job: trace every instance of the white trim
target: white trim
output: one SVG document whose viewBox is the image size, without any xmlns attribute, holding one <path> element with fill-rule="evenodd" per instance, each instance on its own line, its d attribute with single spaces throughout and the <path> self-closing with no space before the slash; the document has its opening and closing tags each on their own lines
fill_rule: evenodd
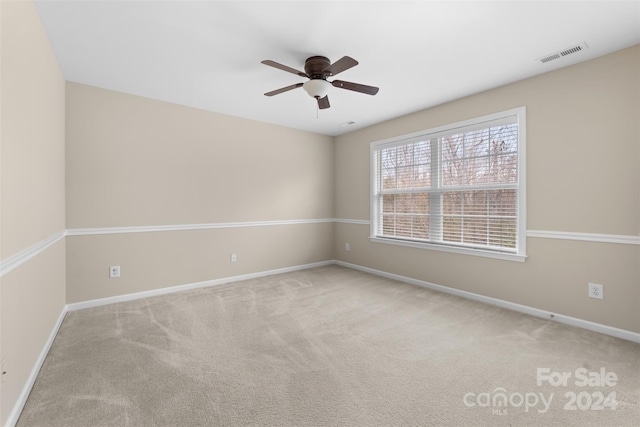
<svg viewBox="0 0 640 427">
<path fill-rule="evenodd" d="M 146 226 L 109 227 L 97 228 L 84 228 L 63 230 L 46 239 L 31 246 L 11 256 L 4 260 L 0 261 L 0 277 L 1 277 L 28 261 L 66 236 L 75 236 L 132 233 L 146 232 L 175 231 L 252 227 L 283 225 L 312 224 L 321 223 L 333 223 L 343 221 L 332 218 L 322 218 L 318 219 L 285 220 L 267 221 L 243 222 L 189 224 Z M 345 219 L 344 222 L 353 223 L 358 223 L 358 220 L 351 220 Z"/>
<path fill-rule="evenodd" d="M 591 233 L 569 232 L 534 230 L 527 230 L 527 237 L 541 238 L 558 239 L 573 240 L 606 243 L 640 245 L 640 236 L 604 234 Z"/>
<path fill-rule="evenodd" d="M 443 251 L 518 261 L 526 261 L 526 217 L 527 213 L 526 204 L 526 107 L 522 106 L 504 111 L 424 130 L 409 134 L 372 142 L 370 146 L 370 241 Z M 441 225 L 429 229 L 429 238 L 433 243 L 427 243 L 417 239 L 407 238 L 407 240 L 388 238 L 384 234 L 382 228 L 382 195 L 420 191 L 429 192 L 431 196 L 441 194 L 446 191 L 456 191 L 486 189 L 492 188 L 517 188 L 517 205 L 515 254 L 507 253 L 508 248 L 499 248 L 495 251 L 490 247 L 484 247 L 479 250 L 472 245 L 461 244 L 453 245 L 437 240 L 443 238 L 438 234 Z M 442 184 L 441 179 L 442 157 L 439 138 L 455 133 L 492 127 L 501 124 L 517 124 L 517 141 L 518 181 L 514 184 L 496 184 L 447 187 Z M 391 147 L 402 146 L 431 140 L 431 184 L 426 188 L 410 188 L 403 191 L 383 190 L 379 179 L 380 169 L 380 151 Z M 435 213 L 431 202 L 430 210 L 437 223 L 443 221 L 439 202 Z M 440 201 L 440 195 L 436 200 Z"/>
<path fill-rule="evenodd" d="M 411 133 L 392 137 L 372 142 L 371 145 L 375 145 L 378 147 L 389 147 L 416 142 L 425 138 L 435 138 L 446 135 L 461 130 L 468 131 L 466 130 L 480 129 L 492 124 L 493 121 L 497 124 L 506 123 L 515 123 L 509 118 L 525 113 L 526 107 L 522 106 L 498 112 L 453 123 L 443 125 L 428 129 L 425 129 Z"/>
<path fill-rule="evenodd" d="M 228 277 L 135 293 L 69 304 L 65 307 L 66 311 L 73 311 L 115 303 L 195 289 L 214 286 L 278 274 L 325 266 L 334 264 L 415 285 L 477 301 L 534 316 L 581 328 L 634 342 L 640 343 L 640 333 L 638 333 L 551 312 L 507 301 L 436 284 L 337 260 L 326 261 L 242 275 Z"/>
<path fill-rule="evenodd" d="M 527 222 L 527 184 L 526 163 L 527 152 L 526 129 L 526 107 L 523 106 L 509 111 L 516 114 L 518 122 L 518 185 L 517 196 L 518 200 L 517 225 L 517 250 L 518 254 L 524 257 L 522 261 L 526 258 L 527 250 L 526 240 Z"/>
<path fill-rule="evenodd" d="M 481 248 L 477 248 L 460 246 L 451 246 L 443 244 L 437 244 L 398 239 L 386 238 L 373 236 L 369 237 L 370 242 L 402 246 L 430 250 L 435 250 L 445 252 L 468 255 L 478 256 L 511 261 L 524 262 L 528 256 L 519 254 L 486 250 Z"/>
<path fill-rule="evenodd" d="M 5 427 L 11 427 L 15 426 L 27 400 L 39 372 L 58 332 L 67 312 L 153 296 L 168 294 L 193 289 L 213 286 L 272 275 L 331 265 L 338 265 L 349 268 L 450 294 L 504 308 L 542 318 L 612 336 L 634 342 L 640 343 L 640 333 L 633 332 L 567 316 L 551 313 L 538 309 L 498 299 L 427 282 L 354 264 L 336 260 L 330 260 L 321 262 L 223 278 L 124 295 L 93 300 L 65 305 L 48 339 L 38 357 L 24 386 L 5 423 Z"/>
<path fill-rule="evenodd" d="M 121 302 L 162 295 L 225 284 L 239 281 L 246 280 L 312 268 L 325 266 L 334 264 L 332 260 L 271 270 L 204 281 L 180 285 L 128 294 L 120 295 L 81 302 L 68 304 L 67 311 L 73 311 L 100 306 Z"/>
<path fill-rule="evenodd" d="M 171 287 L 93 300 L 65 305 L 62 310 L 53 329 L 41 351 L 20 394 L 5 423 L 5 427 L 14 427 L 18 420 L 46 357 L 52 345 L 67 312 L 93 307 L 154 296 L 168 294 L 187 290 L 213 286 L 272 275 L 325 266 L 334 264 L 333 260 L 326 261 L 247 274 Z"/>
<path fill-rule="evenodd" d="M 0 262 L 0 277 L 1 277 L 34 257 L 41 252 L 47 249 L 66 236 L 66 232 L 63 230 L 53 235 L 48 238 L 29 247 L 15 254 Z"/>
<path fill-rule="evenodd" d="M 61 231 L 44 240 L 5 259 L 0 262 L 0 277 L 1 277 L 28 261 L 66 236 L 75 236 L 165 231 L 176 231 L 267 226 L 324 223 L 337 223 L 363 225 L 370 225 L 372 221 L 346 218 L 324 218 L 318 219 L 267 221 L 218 223 L 170 225 L 117 227 L 69 229 Z M 526 230 L 526 237 L 570 240 L 619 244 L 640 245 L 640 236 L 556 231 L 532 230 Z M 485 251 L 489 257 L 505 259 L 511 259 L 511 255 L 504 256 L 499 253 L 493 257 L 491 252 Z M 472 253 L 482 255 L 480 251 L 471 249 Z M 516 256 L 516 261 L 521 261 L 526 257 Z M 456 248 L 450 252 L 462 252 Z M 448 251 L 439 246 L 438 249 Z M 412 246 L 410 243 L 404 246 Z"/>
<path fill-rule="evenodd" d="M 65 305 L 62 310 L 49 336 L 36 361 L 24 386 L 5 423 L 5 427 L 13 427 L 17 422 L 27 400 L 38 375 L 48 353 L 52 345 L 67 312 L 67 305 Z"/>
<path fill-rule="evenodd" d="M 572 317 L 554 313 L 531 307 L 470 292 L 431 283 L 424 281 L 403 276 L 336 260 L 335 264 L 388 278 L 442 292 L 485 303 L 507 309 L 554 321 L 572 326 L 581 328 L 630 341 L 640 343 L 640 333 L 625 330 Z"/>
<path fill-rule="evenodd" d="M 368 220 L 346 219 L 348 218 L 336 218 L 335 217 L 334 222 L 339 223 L 351 224 L 366 225 L 370 225 L 370 221 Z"/>
<path fill-rule="evenodd" d="M 591 233 L 554 231 L 534 230 L 526 230 L 526 237 L 540 238 L 557 239 L 572 240 L 605 243 L 640 245 L 640 236 Z M 369 220 L 360 220 L 344 218 L 335 219 L 335 222 L 349 224 L 371 225 Z"/>
<path fill-rule="evenodd" d="M 147 226 L 104 227 L 102 228 L 88 228 L 68 229 L 66 234 L 70 236 L 87 235 L 116 234 L 127 233 L 176 231 L 214 229 L 229 228 L 252 227 L 283 225 L 312 224 L 319 223 L 331 223 L 336 221 L 332 218 L 323 218 L 319 219 L 284 220 L 268 221 L 242 222 L 211 223 L 167 225 Z"/>
</svg>

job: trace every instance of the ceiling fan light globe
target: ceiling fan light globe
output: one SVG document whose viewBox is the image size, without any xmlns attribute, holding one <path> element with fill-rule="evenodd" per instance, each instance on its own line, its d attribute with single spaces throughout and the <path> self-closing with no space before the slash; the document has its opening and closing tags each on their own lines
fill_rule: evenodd
<svg viewBox="0 0 640 427">
<path fill-rule="evenodd" d="M 313 79 L 304 83 L 303 86 L 304 90 L 312 97 L 317 98 L 324 98 L 328 94 L 331 84 L 325 80 L 321 79 Z"/>
</svg>

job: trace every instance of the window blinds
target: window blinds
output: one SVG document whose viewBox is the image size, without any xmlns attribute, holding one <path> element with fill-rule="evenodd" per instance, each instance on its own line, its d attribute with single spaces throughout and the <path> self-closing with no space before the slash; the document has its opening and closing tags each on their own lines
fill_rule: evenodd
<svg viewBox="0 0 640 427">
<path fill-rule="evenodd" d="M 373 156 L 373 234 L 377 237 L 468 247 L 515 253 L 518 247 L 519 165 L 518 116 L 512 115 L 452 129 L 374 145 Z"/>
</svg>

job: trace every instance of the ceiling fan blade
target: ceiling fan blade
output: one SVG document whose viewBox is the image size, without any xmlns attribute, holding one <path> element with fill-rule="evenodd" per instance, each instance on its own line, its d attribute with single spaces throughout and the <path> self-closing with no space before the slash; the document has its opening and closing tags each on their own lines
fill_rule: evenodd
<svg viewBox="0 0 640 427">
<path fill-rule="evenodd" d="M 302 77 L 309 77 L 306 73 L 292 68 L 281 64 L 271 60 L 263 60 L 265 61 L 261 61 L 261 63 L 275 68 L 295 74 L 296 74 Z"/>
<path fill-rule="evenodd" d="M 344 56 L 344 57 L 322 70 L 322 73 L 328 76 L 333 76 L 348 69 L 358 65 L 358 62 L 354 59 L 348 56 Z"/>
<path fill-rule="evenodd" d="M 369 86 L 361 84 L 344 81 L 336 80 L 330 83 L 335 87 L 349 90 L 371 95 L 374 95 L 378 93 L 379 89 L 378 87 Z"/>
<path fill-rule="evenodd" d="M 328 95 L 327 95 L 322 98 L 318 98 L 318 105 L 319 109 L 325 109 L 330 108 L 330 104 L 329 102 Z"/>
<path fill-rule="evenodd" d="M 304 86 L 303 85 L 303 83 L 298 83 L 292 85 L 275 90 L 264 94 L 266 96 L 273 96 L 290 90 Z"/>
</svg>

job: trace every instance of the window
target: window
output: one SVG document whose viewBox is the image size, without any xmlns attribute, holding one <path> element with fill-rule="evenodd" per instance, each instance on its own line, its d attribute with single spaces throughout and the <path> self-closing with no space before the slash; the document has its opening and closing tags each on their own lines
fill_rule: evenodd
<svg viewBox="0 0 640 427">
<path fill-rule="evenodd" d="M 372 194 L 371 199 L 372 210 L 371 237 L 372 241 L 421 247 L 521 261 L 525 260 L 525 108 L 512 110 L 438 128 L 373 143 L 371 147 Z"/>
</svg>

